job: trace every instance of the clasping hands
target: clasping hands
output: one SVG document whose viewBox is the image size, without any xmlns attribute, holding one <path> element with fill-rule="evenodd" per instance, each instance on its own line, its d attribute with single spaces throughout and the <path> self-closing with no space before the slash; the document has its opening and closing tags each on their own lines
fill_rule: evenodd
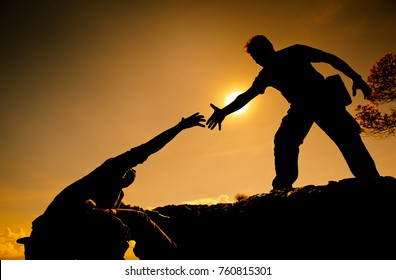
<svg viewBox="0 0 396 280">
<path fill-rule="evenodd" d="M 210 105 L 214 110 L 213 114 L 211 116 L 206 123 L 208 126 L 208 128 L 212 130 L 218 125 L 219 130 L 221 130 L 221 124 L 225 117 L 226 116 L 222 110 L 214 105 L 215 104 L 210 104 Z"/>
</svg>

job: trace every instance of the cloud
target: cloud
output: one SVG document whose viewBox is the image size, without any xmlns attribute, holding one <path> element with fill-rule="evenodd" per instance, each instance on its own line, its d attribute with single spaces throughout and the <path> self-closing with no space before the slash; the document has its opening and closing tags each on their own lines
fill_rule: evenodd
<svg viewBox="0 0 396 280">
<path fill-rule="evenodd" d="M 215 198 L 211 198 L 213 197 L 198 199 L 196 200 L 183 202 L 182 204 L 199 205 L 205 204 L 210 205 L 212 205 L 222 203 L 231 203 L 230 198 L 228 195 L 223 194 Z"/>
<path fill-rule="evenodd" d="M 0 259 L 4 260 L 5 259 L 24 259 L 24 246 L 15 242 L 19 238 L 27 236 L 23 230 L 24 229 L 20 229 L 20 231 L 16 233 L 13 233 L 10 228 L 6 228 L 4 232 L 0 235 Z"/>
</svg>

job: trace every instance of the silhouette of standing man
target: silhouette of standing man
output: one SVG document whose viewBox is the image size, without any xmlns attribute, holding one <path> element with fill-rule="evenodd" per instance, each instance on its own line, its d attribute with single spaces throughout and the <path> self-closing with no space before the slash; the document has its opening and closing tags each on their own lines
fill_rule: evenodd
<svg viewBox="0 0 396 280">
<path fill-rule="evenodd" d="M 311 64 L 317 62 L 327 63 L 353 80 L 353 97 L 358 89 L 362 90 L 365 99 L 371 94 L 371 90 L 364 80 L 344 61 L 332 54 L 304 45 L 294 45 L 281 50 L 275 51 L 270 41 L 264 35 L 256 35 L 247 42 L 245 50 L 257 64 L 263 67 L 249 89 L 240 95 L 231 103 L 222 109 L 211 104 L 214 112 L 207 122 L 208 128 L 213 129 L 217 126 L 221 131 L 221 125 L 226 116 L 240 109 L 258 95 L 263 93 L 267 87 L 272 87 L 281 92 L 290 105 L 287 115 L 283 119 L 274 139 L 275 148 L 274 148 L 276 176 L 272 183 L 274 190 L 281 189 L 291 189 L 298 176 L 298 161 L 299 147 L 315 122 L 335 143 L 340 150 L 353 174 L 357 178 L 371 179 L 379 176 L 374 162 L 362 141 L 360 136 L 361 130 L 359 125 L 345 108 L 350 98 L 340 77 L 332 76 L 325 79 Z"/>
<path fill-rule="evenodd" d="M 172 258 L 176 247 L 172 240 L 142 211 L 136 211 L 122 204 L 123 190 L 134 182 L 136 174 L 134 167 L 146 161 L 149 156 L 159 151 L 177 135 L 183 130 L 198 126 L 204 127 L 205 117 L 196 113 L 187 118 L 183 118 L 179 123 L 163 132 L 147 142 L 115 157 L 109 159 L 86 176 L 63 189 L 48 206 L 44 213 L 33 221 L 33 229 L 28 241 L 22 240 L 18 242 L 25 244 L 25 259 L 32 259 L 123 259 L 124 253 L 129 248 L 128 240 L 136 240 L 134 252 L 140 258 L 150 255 L 160 259 Z"/>
</svg>

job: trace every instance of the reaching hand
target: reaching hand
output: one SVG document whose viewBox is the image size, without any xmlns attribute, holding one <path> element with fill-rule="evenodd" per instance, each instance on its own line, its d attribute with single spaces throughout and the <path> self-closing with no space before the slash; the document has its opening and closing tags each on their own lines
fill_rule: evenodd
<svg viewBox="0 0 396 280">
<path fill-rule="evenodd" d="M 212 130 L 218 125 L 220 131 L 221 129 L 221 124 L 224 119 L 225 119 L 225 115 L 221 109 L 212 104 L 209 105 L 215 110 L 211 116 L 208 120 L 206 124 L 208 125 L 208 128 Z"/>
<path fill-rule="evenodd" d="M 365 99 L 368 99 L 371 94 L 371 90 L 367 83 L 360 77 L 360 78 L 353 81 L 352 89 L 353 91 L 353 96 L 356 96 L 356 93 L 357 89 L 360 89 L 363 93 Z"/>
<path fill-rule="evenodd" d="M 198 112 L 186 118 L 182 118 L 182 119 L 179 124 L 181 125 L 182 129 L 185 129 L 190 128 L 195 126 L 206 127 L 204 126 L 206 125 L 201 123 L 206 121 L 203 115 L 200 115 Z"/>
</svg>

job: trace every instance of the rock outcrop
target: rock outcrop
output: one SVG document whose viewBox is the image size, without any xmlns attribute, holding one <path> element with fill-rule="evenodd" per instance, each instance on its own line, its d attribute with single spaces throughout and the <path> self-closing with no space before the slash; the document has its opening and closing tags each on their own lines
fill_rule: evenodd
<svg viewBox="0 0 396 280">
<path fill-rule="evenodd" d="M 194 260 L 228 259 L 310 259 L 396 259 L 396 231 L 395 227 L 396 207 L 396 179 L 392 177 L 381 177 L 375 180 L 367 181 L 355 179 L 346 179 L 323 186 L 307 186 L 283 192 L 273 192 L 255 195 L 235 203 L 211 205 L 171 205 L 157 208 L 146 213 L 178 244 L 179 254 L 178 258 Z M 164 219 L 158 212 L 169 217 Z"/>
</svg>

